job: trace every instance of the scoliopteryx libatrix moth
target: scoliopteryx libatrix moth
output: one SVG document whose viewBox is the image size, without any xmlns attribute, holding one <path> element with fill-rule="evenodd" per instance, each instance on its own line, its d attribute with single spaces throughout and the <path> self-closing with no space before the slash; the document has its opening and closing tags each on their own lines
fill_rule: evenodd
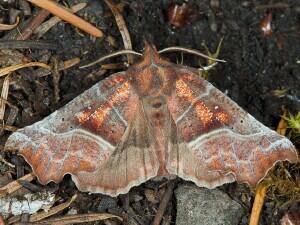
<svg viewBox="0 0 300 225">
<path fill-rule="evenodd" d="M 17 150 L 28 162 L 42 184 L 61 181 L 65 174 L 71 174 L 72 178 L 79 190 L 106 194 L 114 196 L 128 192 L 130 188 L 158 176 L 176 175 L 204 187 L 211 188 L 227 183 L 236 181 L 256 185 L 277 161 L 285 160 L 296 162 L 298 158 L 296 150 L 289 140 L 264 126 L 208 82 L 199 77 L 193 69 L 171 63 L 161 58 L 153 46 L 146 45 L 142 61 L 132 66 L 125 72 L 117 73 L 98 83 L 66 105 L 41 121 L 17 131 L 10 136 L 5 146 L 6 150 Z"/>
</svg>

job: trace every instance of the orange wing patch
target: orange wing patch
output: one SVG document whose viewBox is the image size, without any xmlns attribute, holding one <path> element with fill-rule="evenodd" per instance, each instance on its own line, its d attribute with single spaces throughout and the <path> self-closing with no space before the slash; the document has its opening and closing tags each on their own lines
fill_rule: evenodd
<svg viewBox="0 0 300 225">
<path fill-rule="evenodd" d="M 205 103 L 200 100 L 196 100 L 197 96 L 195 94 L 188 86 L 183 80 L 179 79 L 176 82 L 176 90 L 178 97 L 183 98 L 187 101 L 192 105 L 194 106 L 194 111 L 195 109 L 198 118 L 203 124 L 204 127 L 207 127 L 213 122 L 214 116 L 213 112 L 205 105 Z"/>
</svg>

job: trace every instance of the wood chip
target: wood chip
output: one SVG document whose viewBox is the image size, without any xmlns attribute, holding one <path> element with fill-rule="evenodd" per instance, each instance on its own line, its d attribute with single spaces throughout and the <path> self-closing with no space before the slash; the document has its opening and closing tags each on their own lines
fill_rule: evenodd
<svg viewBox="0 0 300 225">
<path fill-rule="evenodd" d="M 30 173 L 26 175 L 17 180 L 11 182 L 3 187 L 0 188 L 0 197 L 3 197 L 12 193 L 22 188 L 22 185 L 17 181 L 20 180 L 24 180 L 30 182 L 36 177 L 32 174 L 34 173 Z"/>
<path fill-rule="evenodd" d="M 5 101 L 2 100 L 7 100 L 9 88 L 9 76 L 6 76 L 4 79 L 4 80 L 1 93 L 0 106 L 0 121 L 2 121 L 3 123 L 4 119 L 5 109 L 6 105 Z"/>
</svg>

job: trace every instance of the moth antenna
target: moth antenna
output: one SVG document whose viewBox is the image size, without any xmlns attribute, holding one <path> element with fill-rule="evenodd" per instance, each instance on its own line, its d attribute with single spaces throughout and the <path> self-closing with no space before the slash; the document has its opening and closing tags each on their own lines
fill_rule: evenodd
<svg viewBox="0 0 300 225">
<path fill-rule="evenodd" d="M 89 67 L 99 63 L 107 59 L 115 57 L 121 55 L 127 54 L 131 54 L 135 55 L 142 56 L 142 54 L 134 51 L 132 50 L 119 50 L 121 51 L 117 51 L 105 56 L 100 58 L 93 62 L 82 66 L 78 68 L 80 68 L 80 69 Z"/>
<path fill-rule="evenodd" d="M 214 67 L 219 63 L 217 62 L 215 62 L 212 64 L 204 67 L 200 66 L 202 67 L 197 70 L 201 71 L 208 71 Z"/>
<path fill-rule="evenodd" d="M 185 48 L 177 46 L 171 46 L 173 47 L 168 47 L 163 49 L 157 52 L 159 53 L 159 54 L 167 52 L 178 51 L 184 52 L 196 55 L 202 57 L 206 59 L 212 60 L 218 62 L 226 62 L 225 60 L 217 59 L 210 57 L 198 51 L 193 49 Z"/>
</svg>

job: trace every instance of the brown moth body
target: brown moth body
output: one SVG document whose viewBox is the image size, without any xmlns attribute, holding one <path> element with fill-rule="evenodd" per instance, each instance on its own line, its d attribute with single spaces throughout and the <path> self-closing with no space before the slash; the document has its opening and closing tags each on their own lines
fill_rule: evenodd
<svg viewBox="0 0 300 225">
<path fill-rule="evenodd" d="M 286 160 L 296 162 L 298 158 L 295 148 L 289 140 L 264 126 L 208 82 L 199 77 L 189 68 L 173 64 L 161 58 L 153 46 L 147 45 L 141 62 L 132 66 L 125 72 L 117 73 L 95 85 L 65 106 L 39 122 L 19 130 L 11 135 L 6 144 L 5 149 L 17 149 L 30 165 L 42 184 L 52 181 L 58 182 L 68 173 L 81 191 L 106 194 L 114 196 L 128 192 L 130 188 L 158 176 L 176 175 L 186 180 L 190 180 L 201 186 L 212 188 L 230 182 L 236 181 L 256 185 L 277 161 Z"/>
</svg>

